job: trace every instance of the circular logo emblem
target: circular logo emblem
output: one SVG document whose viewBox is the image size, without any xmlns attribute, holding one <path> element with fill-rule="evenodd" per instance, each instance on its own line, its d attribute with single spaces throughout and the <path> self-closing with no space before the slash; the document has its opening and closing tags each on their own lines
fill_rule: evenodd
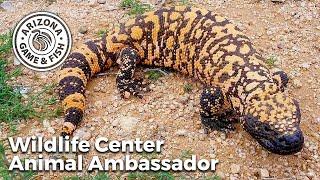
<svg viewBox="0 0 320 180">
<path fill-rule="evenodd" d="M 31 69 L 38 71 L 47 71 L 55 68 L 62 64 L 65 59 L 70 52 L 72 43 L 71 33 L 68 27 L 64 21 L 58 16 L 54 14 L 49 12 L 40 11 L 32 13 L 21 19 L 14 30 L 13 37 L 13 49 L 16 56 L 20 60 L 22 64 Z"/>
</svg>

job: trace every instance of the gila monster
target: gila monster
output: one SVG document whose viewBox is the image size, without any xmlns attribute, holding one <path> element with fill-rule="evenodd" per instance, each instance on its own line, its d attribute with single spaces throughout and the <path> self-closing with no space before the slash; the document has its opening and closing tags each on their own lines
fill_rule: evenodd
<svg viewBox="0 0 320 180">
<path fill-rule="evenodd" d="M 71 135 L 83 118 L 85 106 L 85 88 L 89 79 L 115 65 L 119 65 L 119 71 L 116 78 L 117 88 L 122 97 L 133 96 L 142 97 L 142 80 L 134 77 L 136 65 L 145 65 L 170 68 L 197 79 L 203 84 L 204 88 L 200 98 L 200 113 L 201 121 L 206 130 L 214 129 L 223 130 L 233 129 L 234 114 L 237 114 L 244 129 L 266 149 L 277 154 L 292 154 L 301 150 L 304 142 L 303 134 L 299 126 L 301 117 L 299 106 L 296 100 L 285 94 L 284 90 L 288 82 L 287 74 L 281 70 L 269 70 L 263 58 L 255 49 L 251 41 L 238 28 L 225 18 L 205 9 L 181 6 L 163 8 L 142 14 L 120 25 L 99 39 L 88 41 L 76 48 L 68 57 L 62 66 L 58 76 L 58 88 L 65 114 L 65 121 L 63 126 L 62 135 Z"/>
</svg>

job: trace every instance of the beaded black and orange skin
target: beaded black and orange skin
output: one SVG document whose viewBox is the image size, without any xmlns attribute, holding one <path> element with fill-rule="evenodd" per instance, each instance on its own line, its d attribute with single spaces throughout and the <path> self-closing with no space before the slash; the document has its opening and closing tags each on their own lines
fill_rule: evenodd
<svg viewBox="0 0 320 180">
<path fill-rule="evenodd" d="M 147 65 L 171 68 L 186 75 L 197 78 L 205 86 L 200 100 L 201 110 L 200 114 L 203 125 L 207 128 L 212 128 L 221 130 L 232 128 L 232 123 L 229 117 L 233 114 L 239 115 L 243 127 L 249 133 L 264 147 L 272 152 L 279 154 L 290 154 L 300 151 L 303 145 L 304 139 L 299 126 L 301 117 L 298 103 L 283 92 L 288 82 L 287 74 L 280 70 L 269 70 L 262 57 L 254 48 L 248 37 L 243 34 L 237 27 L 224 18 L 204 9 L 180 6 L 168 8 L 164 8 L 141 15 L 121 25 L 100 39 L 86 42 L 71 53 L 63 65 L 59 73 L 59 93 L 65 112 L 65 121 L 63 129 L 63 135 L 70 135 L 80 123 L 84 113 L 85 105 L 85 88 L 89 79 L 98 73 L 108 70 L 111 66 L 118 65 L 120 69 L 117 78 L 117 87 L 122 96 L 133 95 L 140 97 L 141 81 L 134 78 L 136 65 Z"/>
</svg>

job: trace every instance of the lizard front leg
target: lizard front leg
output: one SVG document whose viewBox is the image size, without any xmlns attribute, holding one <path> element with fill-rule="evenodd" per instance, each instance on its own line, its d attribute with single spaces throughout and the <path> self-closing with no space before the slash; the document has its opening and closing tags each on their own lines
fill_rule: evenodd
<svg viewBox="0 0 320 180">
<path fill-rule="evenodd" d="M 273 80 L 274 80 L 282 92 L 284 91 L 287 86 L 289 79 L 287 74 L 282 70 L 278 68 L 274 68 L 272 71 Z"/>
<path fill-rule="evenodd" d="M 201 95 L 200 104 L 201 108 L 200 111 L 201 121 L 205 129 L 206 134 L 207 133 L 209 129 L 213 129 L 223 131 L 230 130 L 234 130 L 234 128 L 232 124 L 233 122 L 230 118 L 232 117 L 233 113 L 233 111 L 231 107 L 230 102 L 225 95 L 221 89 L 222 88 L 216 87 L 205 87 Z"/>
<path fill-rule="evenodd" d="M 120 68 L 116 79 L 117 87 L 121 95 L 121 97 L 125 98 L 129 98 L 130 95 L 133 95 L 137 97 L 142 98 L 141 92 L 146 88 L 144 84 L 143 83 L 143 79 L 135 79 L 134 76 L 135 71 L 137 63 L 141 60 L 136 50 L 127 47 L 121 50 L 119 58 L 116 63 L 118 63 Z"/>
</svg>

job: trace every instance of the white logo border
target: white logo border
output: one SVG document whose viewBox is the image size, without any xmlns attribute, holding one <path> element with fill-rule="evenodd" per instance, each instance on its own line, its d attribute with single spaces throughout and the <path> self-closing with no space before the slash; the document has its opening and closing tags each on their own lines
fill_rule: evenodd
<svg viewBox="0 0 320 180">
<path fill-rule="evenodd" d="M 16 25 L 13 32 L 12 45 L 14 53 L 16 57 L 23 65 L 32 70 L 42 72 L 49 71 L 58 67 L 65 61 L 67 57 L 70 53 L 72 48 L 72 43 L 73 43 L 72 39 L 72 35 L 69 27 L 65 22 L 64 20 L 54 13 L 53 12 L 45 11 L 34 11 L 36 12 L 32 12 L 22 18 Z M 20 57 L 19 53 L 16 48 L 16 41 L 17 33 L 19 29 L 18 27 L 19 27 L 28 19 L 32 17 L 30 16 L 36 16 L 39 15 L 46 15 L 55 17 L 61 24 L 64 28 L 66 31 L 68 35 L 69 43 L 67 46 L 68 49 L 62 59 L 59 60 L 58 63 L 54 64 L 52 67 L 46 68 L 36 68 L 29 65 L 28 63 L 24 62 L 23 58 Z"/>
</svg>

